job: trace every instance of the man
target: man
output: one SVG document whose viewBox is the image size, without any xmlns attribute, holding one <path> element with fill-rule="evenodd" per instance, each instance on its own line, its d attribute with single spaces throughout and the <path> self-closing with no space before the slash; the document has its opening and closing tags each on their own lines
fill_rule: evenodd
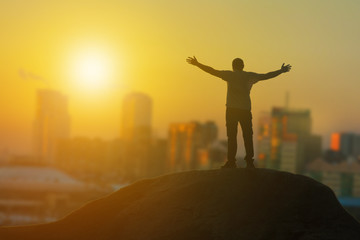
<svg viewBox="0 0 360 240">
<path fill-rule="evenodd" d="M 227 161 L 222 168 L 236 168 L 236 160 L 235 158 L 237 150 L 237 128 L 239 122 L 242 129 L 243 136 L 246 153 L 245 159 L 246 163 L 246 168 L 255 168 L 254 163 L 253 135 L 252 122 L 251 105 L 250 92 L 252 85 L 260 81 L 269 79 L 291 70 L 291 66 L 289 65 L 282 64 L 281 69 L 264 74 L 249 72 L 244 71 L 244 63 L 242 59 L 238 58 L 234 59 L 232 63 L 233 71 L 222 71 L 216 70 L 211 67 L 201 64 L 195 57 L 188 57 L 187 62 L 198 67 L 202 70 L 210 74 L 220 78 L 227 82 L 226 118 L 226 123 L 228 142 L 228 148 Z"/>
</svg>

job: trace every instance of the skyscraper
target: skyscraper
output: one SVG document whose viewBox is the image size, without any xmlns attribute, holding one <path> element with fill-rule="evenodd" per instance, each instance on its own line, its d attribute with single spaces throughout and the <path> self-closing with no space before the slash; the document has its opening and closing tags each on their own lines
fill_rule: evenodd
<svg viewBox="0 0 360 240">
<path fill-rule="evenodd" d="M 133 92 L 125 96 L 123 100 L 122 109 L 122 136 L 123 140 L 131 142 L 136 142 L 149 141 L 151 137 L 152 113 L 152 99 L 148 95 L 141 93 L 137 92 Z"/>
<path fill-rule="evenodd" d="M 122 137 L 124 144 L 124 164 L 125 170 L 128 176 L 127 177 L 131 179 L 138 179 L 136 178 L 147 176 L 148 174 L 150 155 L 150 151 L 152 136 L 152 99 L 147 95 L 136 91 L 125 96 L 122 106 Z"/>
<path fill-rule="evenodd" d="M 270 142 L 271 140 L 270 135 L 271 117 L 270 113 L 266 112 L 262 112 L 260 115 L 259 120 L 259 127 L 257 139 L 258 144 L 257 145 L 257 153 L 258 151 L 257 157 L 258 163 L 258 167 L 263 168 L 267 167 L 266 166 L 266 160 L 270 159 L 271 150 L 270 152 L 271 146 Z"/>
<path fill-rule="evenodd" d="M 258 139 L 259 146 L 258 157 L 261 166 L 262 166 L 295 173 L 300 173 L 304 170 L 304 166 L 321 152 L 321 138 L 311 134 L 311 116 L 309 110 L 292 110 L 284 108 L 273 108 L 271 116 L 264 116 L 260 118 L 260 129 Z"/>
<path fill-rule="evenodd" d="M 331 136 L 331 150 L 335 151 L 336 152 L 341 152 L 346 157 L 348 161 L 360 160 L 360 135 L 359 135 L 355 133 L 333 133 Z"/>
<path fill-rule="evenodd" d="M 210 121 L 203 124 L 197 122 L 181 123 L 174 123 L 170 125 L 169 132 L 169 167 L 171 171 L 181 171 L 199 168 L 203 165 L 208 165 L 209 157 L 209 150 L 211 145 L 217 138 L 217 127 L 215 123 Z"/>
<path fill-rule="evenodd" d="M 70 117 L 68 111 L 68 104 L 67 97 L 59 92 L 54 90 L 38 90 L 37 95 L 37 104 L 36 115 L 34 123 L 34 155 L 43 163 L 51 165 L 55 164 L 54 160 L 56 151 L 57 143 L 60 139 L 65 139 L 70 137 Z"/>
</svg>

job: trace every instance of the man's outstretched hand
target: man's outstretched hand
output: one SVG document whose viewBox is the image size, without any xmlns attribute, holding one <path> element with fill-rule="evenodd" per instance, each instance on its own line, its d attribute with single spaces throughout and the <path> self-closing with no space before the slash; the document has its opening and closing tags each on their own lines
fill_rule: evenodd
<svg viewBox="0 0 360 240">
<path fill-rule="evenodd" d="M 198 64 L 198 62 L 195 56 L 191 57 L 188 57 L 186 60 L 189 64 L 196 65 Z"/>
<path fill-rule="evenodd" d="M 281 69 L 282 72 L 289 72 L 290 71 L 292 66 L 290 64 L 286 65 L 284 64 L 286 63 L 283 63 Z"/>
</svg>

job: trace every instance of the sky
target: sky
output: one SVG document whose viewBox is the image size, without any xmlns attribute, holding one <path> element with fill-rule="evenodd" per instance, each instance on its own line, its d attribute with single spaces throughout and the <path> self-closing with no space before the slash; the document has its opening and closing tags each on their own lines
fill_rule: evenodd
<svg viewBox="0 0 360 240">
<path fill-rule="evenodd" d="M 212 120 L 218 124 L 221 138 L 225 138 L 225 113 L 226 83 L 186 63 L 187 56 L 196 56 L 200 62 L 220 70 L 231 69 L 231 61 L 238 56 L 244 60 L 246 71 L 262 73 L 278 70 L 284 62 L 293 65 L 291 72 L 283 74 L 276 78 L 254 85 L 251 93 L 255 132 L 261 111 L 271 111 L 272 106 L 284 106 L 286 91 L 290 96 L 289 107 L 297 109 L 310 109 L 313 121 L 313 132 L 324 137 L 324 147 L 328 146 L 329 137 L 332 132 L 360 132 L 359 94 L 360 80 L 357 73 L 360 60 L 360 27 L 360 1 L 350 0 L 285 1 L 281 0 L 201 0 L 197 1 L 133 0 L 129 1 L 111 0 L 66 0 L 58 1 L 36 0 L 0 0 L 0 150 L 26 154 L 31 152 L 32 128 L 36 110 L 36 93 L 38 89 L 55 89 L 68 96 L 71 119 L 71 135 L 113 139 L 121 136 L 121 102 L 125 94 L 135 91 L 146 93 L 153 99 L 153 122 L 154 134 L 159 137 L 166 137 L 169 124 L 175 122 L 201 121 Z M 94 71 L 90 77 L 88 71 Z"/>
</svg>

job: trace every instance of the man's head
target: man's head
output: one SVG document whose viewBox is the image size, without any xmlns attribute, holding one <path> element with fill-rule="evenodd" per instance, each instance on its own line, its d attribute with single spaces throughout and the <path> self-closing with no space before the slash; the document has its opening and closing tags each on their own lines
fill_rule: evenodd
<svg viewBox="0 0 360 240">
<path fill-rule="evenodd" d="M 236 71 L 234 70 L 238 71 L 242 71 L 244 67 L 244 63 L 242 59 L 238 58 L 235 58 L 232 63 L 233 70 Z"/>
</svg>

